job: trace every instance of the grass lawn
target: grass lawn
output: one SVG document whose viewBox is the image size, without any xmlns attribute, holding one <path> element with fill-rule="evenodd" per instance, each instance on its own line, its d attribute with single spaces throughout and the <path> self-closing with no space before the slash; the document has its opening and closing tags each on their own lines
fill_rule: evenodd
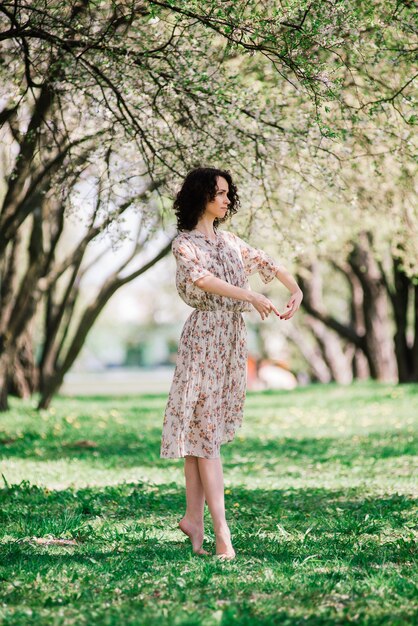
<svg viewBox="0 0 418 626">
<path fill-rule="evenodd" d="M 0 468 L 3 476 L 0 494 L 0 624 L 5 625 L 49 624 L 74 625 L 251 625 L 417 624 L 416 508 L 418 385 L 397 386 L 362 383 L 346 388 L 335 385 L 306 387 L 290 392 L 248 393 L 244 425 L 235 441 L 223 447 L 227 510 L 237 558 L 229 563 L 193 555 L 187 540 L 176 527 L 185 507 L 183 461 L 159 459 L 160 436 L 166 395 L 113 398 L 57 398 L 51 409 L 37 413 L 32 402 L 13 401 L 10 412 L 0 415 Z M 215 551 L 209 516 L 206 511 L 206 548 Z"/>
</svg>

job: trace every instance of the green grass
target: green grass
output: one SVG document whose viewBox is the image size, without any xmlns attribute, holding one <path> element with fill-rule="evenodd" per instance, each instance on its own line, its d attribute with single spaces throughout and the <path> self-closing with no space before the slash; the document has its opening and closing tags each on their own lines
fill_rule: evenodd
<svg viewBox="0 0 418 626">
<path fill-rule="evenodd" d="M 31 402 L 14 401 L 9 412 L 0 416 L 0 469 L 5 479 L 0 494 L 0 624 L 106 625 L 255 625 L 414 624 L 418 622 L 416 552 L 417 510 L 416 504 L 418 385 L 393 386 L 363 383 L 346 388 L 334 385 L 302 388 L 292 392 L 248 393 L 245 423 L 234 442 L 223 446 L 227 512 L 238 557 L 229 563 L 194 555 L 176 525 L 184 510 L 183 461 L 159 459 L 161 427 L 166 395 L 118 398 L 57 398 L 50 410 L 36 413 Z M 207 511 L 205 548 L 213 550 L 215 544 Z M 41 539 L 70 539 L 68 545 L 40 543 Z M 88 440 L 90 448 L 79 443 Z"/>
</svg>

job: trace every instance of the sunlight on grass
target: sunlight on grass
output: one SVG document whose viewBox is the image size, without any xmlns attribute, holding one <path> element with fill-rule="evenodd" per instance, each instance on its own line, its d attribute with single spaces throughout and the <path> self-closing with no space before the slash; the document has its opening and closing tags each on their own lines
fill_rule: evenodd
<svg viewBox="0 0 418 626">
<path fill-rule="evenodd" d="M 176 524 L 184 509 L 183 461 L 158 458 L 165 395 L 118 398 L 57 398 L 52 408 L 38 414 L 30 402 L 14 401 L 11 411 L 3 415 L 0 428 L 1 471 L 3 475 L 1 522 L 0 620 L 2 624 L 179 624 L 184 625 L 275 624 L 414 624 L 416 616 L 416 493 L 418 394 L 417 385 L 394 386 L 365 383 L 346 388 L 335 385 L 303 388 L 290 392 L 248 393 L 244 424 L 233 443 L 223 446 L 227 510 L 238 558 L 229 564 L 194 556 Z M 214 551 L 214 537 L 206 510 L 206 548 Z"/>
</svg>

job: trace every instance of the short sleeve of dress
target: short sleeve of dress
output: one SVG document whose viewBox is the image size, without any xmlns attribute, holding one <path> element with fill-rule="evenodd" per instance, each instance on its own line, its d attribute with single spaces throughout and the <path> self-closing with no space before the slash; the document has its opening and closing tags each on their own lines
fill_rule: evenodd
<svg viewBox="0 0 418 626">
<path fill-rule="evenodd" d="M 236 236 L 236 239 L 239 245 L 240 251 L 246 274 L 251 275 L 257 272 L 259 273 L 261 278 L 264 283 L 268 283 L 273 280 L 279 267 L 279 265 L 269 256 L 262 250 L 252 247 L 240 238 Z"/>
<path fill-rule="evenodd" d="M 205 269 L 200 262 L 192 245 L 183 239 L 175 239 L 172 244 L 172 251 L 177 263 L 177 267 L 178 271 L 186 281 L 189 280 L 194 284 L 198 279 L 208 275 L 214 275 L 209 270 Z"/>
</svg>

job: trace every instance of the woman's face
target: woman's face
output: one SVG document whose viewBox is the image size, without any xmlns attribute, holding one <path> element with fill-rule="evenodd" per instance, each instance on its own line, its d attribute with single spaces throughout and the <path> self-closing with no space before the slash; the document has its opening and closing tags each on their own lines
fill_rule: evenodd
<svg viewBox="0 0 418 626">
<path fill-rule="evenodd" d="M 211 217 L 220 219 L 225 217 L 229 206 L 231 202 L 227 195 L 229 190 L 229 186 L 226 180 L 222 177 L 218 176 L 216 180 L 217 182 L 217 188 L 215 198 L 211 201 L 206 204 L 205 214 Z"/>
</svg>

